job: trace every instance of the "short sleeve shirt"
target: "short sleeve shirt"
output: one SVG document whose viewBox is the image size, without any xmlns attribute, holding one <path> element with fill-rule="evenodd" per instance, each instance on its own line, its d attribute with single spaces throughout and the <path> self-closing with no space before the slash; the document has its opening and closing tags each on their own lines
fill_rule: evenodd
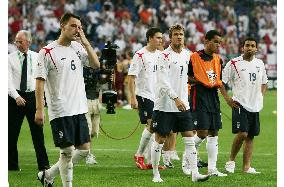
<svg viewBox="0 0 284 187">
<path fill-rule="evenodd" d="M 48 108 L 49 119 L 50 121 L 56 118 L 81 114 L 85 113 L 88 111 L 84 80 L 83 75 L 83 65 L 88 63 L 88 58 L 87 53 L 81 44 L 77 43 L 79 42 L 72 41 L 69 47 L 59 45 L 56 40 L 40 50 L 38 57 L 35 73 L 35 78 L 42 78 L 46 81 L 45 88 L 45 94 L 47 102 Z"/>
<path fill-rule="evenodd" d="M 264 64 L 262 60 L 254 58 L 251 62 L 244 60 L 242 56 L 233 59 L 228 62 L 223 70 L 223 74 L 222 81 L 225 83 L 229 83 L 232 87 L 233 96 L 233 100 L 238 102 L 247 110 L 251 112 L 259 112 L 263 107 L 263 96 L 261 91 L 261 87 L 263 84 L 267 84 L 267 76 Z"/>
</svg>

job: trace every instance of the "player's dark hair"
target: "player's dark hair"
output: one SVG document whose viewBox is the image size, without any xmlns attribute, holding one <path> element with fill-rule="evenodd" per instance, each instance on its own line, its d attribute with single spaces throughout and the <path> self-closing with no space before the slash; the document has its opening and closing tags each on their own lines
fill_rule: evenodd
<svg viewBox="0 0 284 187">
<path fill-rule="evenodd" d="M 69 12 L 68 12 L 64 14 L 63 14 L 60 20 L 60 25 L 64 25 L 68 22 L 70 18 L 75 18 L 79 20 L 82 19 L 80 17 L 76 15 Z"/>
<path fill-rule="evenodd" d="M 256 47 L 258 44 L 257 40 L 253 37 L 247 37 L 244 41 L 243 39 L 242 46 L 243 48 L 244 46 L 246 41 L 254 41 L 256 43 Z"/>
<path fill-rule="evenodd" d="M 174 25 L 169 28 L 169 38 L 173 37 L 172 36 L 173 30 L 182 30 L 184 33 L 184 27 L 180 24 L 176 24 Z"/>
<path fill-rule="evenodd" d="M 213 36 L 217 36 L 216 35 L 221 37 L 221 34 L 216 30 L 211 30 L 207 32 L 205 36 L 205 39 L 210 41 L 211 40 L 215 37 Z"/>
<path fill-rule="evenodd" d="M 159 28 L 153 27 L 149 29 L 148 29 L 146 33 L 146 38 L 148 43 L 149 41 L 149 39 L 154 37 L 155 34 L 159 32 L 162 33 L 162 32 Z"/>
</svg>

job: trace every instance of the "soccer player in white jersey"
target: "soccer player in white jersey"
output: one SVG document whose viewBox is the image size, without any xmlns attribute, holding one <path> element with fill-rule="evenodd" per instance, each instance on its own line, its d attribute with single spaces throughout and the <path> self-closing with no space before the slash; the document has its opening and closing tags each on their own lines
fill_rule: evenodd
<svg viewBox="0 0 284 187">
<path fill-rule="evenodd" d="M 192 173 L 192 181 L 203 181 L 208 179 L 208 176 L 199 174 L 197 164 L 197 157 L 194 139 L 192 118 L 189 110 L 188 95 L 188 89 L 187 85 L 188 79 L 188 64 L 190 57 L 190 51 L 183 48 L 184 44 L 184 30 L 183 25 L 177 24 L 172 26 L 171 26 L 169 30 L 170 46 L 159 56 L 157 72 L 157 84 L 154 107 L 153 120 L 152 126 L 155 133 L 155 140 L 152 145 L 151 152 L 153 171 L 153 182 L 162 182 L 158 168 L 162 149 L 166 138 L 170 133 L 171 131 L 176 132 L 181 132 L 185 145 L 185 157 L 189 162 Z"/>
<path fill-rule="evenodd" d="M 87 121 L 85 115 L 88 111 L 88 108 L 83 75 L 83 65 L 88 65 L 93 68 L 97 68 L 100 66 L 97 55 L 86 38 L 81 25 L 80 17 L 70 13 L 66 13 L 60 18 L 61 33 L 58 39 L 54 41 L 42 49 L 39 53 L 35 75 L 36 81 L 36 107 L 35 122 L 42 126 L 44 122 L 44 104 L 43 97 L 45 92 L 48 108 L 48 113 L 53 135 L 54 142 L 55 146 L 60 148 L 60 157 L 58 162 L 49 169 L 38 173 L 38 178 L 44 186 L 52 186 L 55 175 L 60 172 L 63 187 L 71 187 L 73 175 L 73 164 L 84 158 L 88 155 L 89 146 L 90 139 Z M 80 37 L 81 44 L 75 41 Z"/>
<path fill-rule="evenodd" d="M 152 120 L 151 121 L 153 111 L 154 103 L 154 91 L 156 84 L 156 78 L 157 64 L 158 57 L 161 52 L 157 49 L 162 45 L 162 33 L 160 29 L 153 27 L 146 32 L 147 46 L 144 47 L 136 52 L 133 58 L 133 62 L 130 66 L 128 73 L 128 83 L 131 101 L 131 108 L 139 110 L 139 115 L 141 123 L 146 125 L 141 137 L 138 149 L 134 157 L 135 162 L 137 167 L 141 169 L 152 169 L 152 164 L 145 164 L 143 154 L 147 146 L 151 144 L 151 137 L 153 132 L 150 127 Z M 160 167 L 161 170 L 165 168 Z"/>
<path fill-rule="evenodd" d="M 258 136 L 260 132 L 259 112 L 263 107 L 263 97 L 267 87 L 267 77 L 264 64 L 262 60 L 255 58 L 255 55 L 257 51 L 257 42 L 253 37 L 245 39 L 242 47 L 244 54 L 229 61 L 223 70 L 222 79 L 223 83 L 229 83 L 232 87 L 233 96 L 230 97 L 223 86 L 221 90 L 224 97 L 228 105 L 232 107 L 232 132 L 236 135 L 233 142 L 229 161 L 226 163 L 225 168 L 229 173 L 234 173 L 235 167 L 235 158 L 243 144 L 243 172 L 253 174 L 261 173 L 251 167 L 251 162 L 253 147 L 253 142 L 254 136 Z"/>
</svg>

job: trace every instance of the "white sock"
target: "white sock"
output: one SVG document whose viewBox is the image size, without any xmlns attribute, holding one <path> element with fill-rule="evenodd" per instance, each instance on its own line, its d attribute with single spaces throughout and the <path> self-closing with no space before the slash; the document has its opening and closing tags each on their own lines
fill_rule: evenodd
<svg viewBox="0 0 284 187">
<path fill-rule="evenodd" d="M 153 133 L 151 137 L 147 146 L 147 151 L 148 149 L 146 157 L 147 161 L 147 164 L 152 164 L 151 157 L 151 149 L 152 145 L 155 140 L 155 134 Z"/>
<path fill-rule="evenodd" d="M 74 151 L 74 147 L 72 146 L 68 147 L 65 148 L 61 149 L 60 148 L 60 153 L 59 166 L 60 174 L 63 186 L 64 187 L 72 187 L 73 171 L 72 155 Z"/>
<path fill-rule="evenodd" d="M 173 151 L 169 151 L 170 153 L 170 157 L 172 157 L 175 153 L 176 151 L 174 149 Z"/>
<path fill-rule="evenodd" d="M 166 163 L 164 162 L 169 162 L 171 157 L 171 151 L 164 151 L 163 149 L 162 154 L 163 162 Z"/>
<path fill-rule="evenodd" d="M 139 145 L 138 149 L 136 153 L 137 156 L 142 156 L 143 153 L 145 149 L 148 144 L 152 134 L 145 128 L 142 134 Z"/>
<path fill-rule="evenodd" d="M 194 137 L 183 137 L 183 138 L 185 145 L 185 153 L 184 157 L 189 159 L 189 165 L 191 172 L 192 170 L 192 174 L 198 173 L 197 160 L 197 156 L 196 149 L 194 141 Z"/>
<path fill-rule="evenodd" d="M 60 161 L 57 161 L 57 163 L 53 165 L 47 170 L 46 169 L 45 175 L 46 173 L 46 178 L 49 180 L 53 179 L 59 172 L 59 167 Z"/>
<path fill-rule="evenodd" d="M 155 141 L 152 143 L 151 152 L 151 157 L 153 169 L 153 172 L 154 176 L 160 175 L 159 174 L 158 167 L 159 165 L 161 153 L 162 148 L 164 144 L 160 144 Z"/>
<path fill-rule="evenodd" d="M 82 150 L 76 149 L 74 152 L 72 159 L 73 163 L 76 164 L 81 160 L 87 157 L 88 154 L 90 153 L 89 150 Z"/>
<path fill-rule="evenodd" d="M 162 151 L 165 156 L 165 157 L 169 157 L 170 159 L 171 151 L 163 151 L 165 150 Z"/>
<path fill-rule="evenodd" d="M 46 178 L 50 180 L 54 178 L 59 172 L 59 167 L 60 161 L 57 162 L 57 163 L 53 165 L 47 170 L 46 171 Z M 81 155 L 87 154 L 85 155 L 87 156 L 90 152 L 90 150 L 80 150 L 83 152 L 80 152 L 77 148 L 74 152 L 72 159 L 72 163 L 74 163 L 74 159 L 76 163 L 77 162 L 84 158 L 85 157 Z"/>
<path fill-rule="evenodd" d="M 208 135 L 207 140 L 206 148 L 208 153 L 208 170 L 215 169 L 216 167 L 217 158 L 218 152 L 218 136 L 213 137 L 209 137 Z"/>
<path fill-rule="evenodd" d="M 197 132 L 194 136 L 194 140 L 196 149 L 198 151 L 199 148 L 201 143 L 205 140 L 205 139 L 206 138 L 202 139 L 197 136 Z"/>
</svg>

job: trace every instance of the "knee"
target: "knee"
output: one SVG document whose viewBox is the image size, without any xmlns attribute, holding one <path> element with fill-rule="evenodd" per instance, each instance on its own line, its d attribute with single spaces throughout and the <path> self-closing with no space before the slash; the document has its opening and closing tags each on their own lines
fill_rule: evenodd
<svg viewBox="0 0 284 187">
<path fill-rule="evenodd" d="M 90 148 L 90 142 L 88 142 L 81 145 L 77 146 L 76 145 L 76 149 L 83 150 L 89 150 Z"/>
<path fill-rule="evenodd" d="M 238 135 L 239 138 L 243 140 L 247 138 L 248 137 L 248 133 L 246 132 L 239 132 Z"/>
<path fill-rule="evenodd" d="M 88 134 L 90 134 L 90 142 L 92 138 L 94 138 L 96 134 L 94 133 L 96 132 L 92 132 Z"/>
<path fill-rule="evenodd" d="M 181 132 L 182 137 L 194 137 L 194 132 L 190 131 L 185 131 L 187 132 Z M 175 137 L 176 139 L 176 136 Z"/>
<path fill-rule="evenodd" d="M 81 156 L 79 157 L 86 158 L 89 153 L 89 150 L 77 150 L 79 155 Z"/>
<path fill-rule="evenodd" d="M 169 137 L 174 138 L 176 137 L 177 133 L 172 131 L 171 131 L 169 135 Z"/>
<path fill-rule="evenodd" d="M 208 135 L 209 137 L 213 137 L 218 136 L 218 131 L 208 131 Z"/>
<path fill-rule="evenodd" d="M 94 121 L 97 123 L 99 123 L 100 119 L 100 112 L 98 111 L 95 115 L 94 113 L 93 120 Z"/>
<path fill-rule="evenodd" d="M 163 144 L 165 142 L 166 138 L 166 136 L 162 136 L 158 134 L 156 134 L 155 137 L 155 141 L 160 144 Z"/>
<path fill-rule="evenodd" d="M 67 161 L 67 162 L 71 161 L 73 154 L 74 150 L 75 150 L 74 146 L 68 146 L 70 147 L 60 148 L 60 159 L 63 160 Z"/>
<path fill-rule="evenodd" d="M 147 122 L 146 128 L 149 132 L 153 134 L 154 132 L 152 128 L 151 129 L 151 124 L 150 124 Z"/>
<path fill-rule="evenodd" d="M 207 137 L 208 133 L 209 132 L 203 131 L 197 131 L 197 136 L 201 139 L 205 139 Z"/>
<path fill-rule="evenodd" d="M 247 141 L 253 141 L 254 137 L 254 135 L 250 135 L 248 134 L 246 138 Z"/>
</svg>

